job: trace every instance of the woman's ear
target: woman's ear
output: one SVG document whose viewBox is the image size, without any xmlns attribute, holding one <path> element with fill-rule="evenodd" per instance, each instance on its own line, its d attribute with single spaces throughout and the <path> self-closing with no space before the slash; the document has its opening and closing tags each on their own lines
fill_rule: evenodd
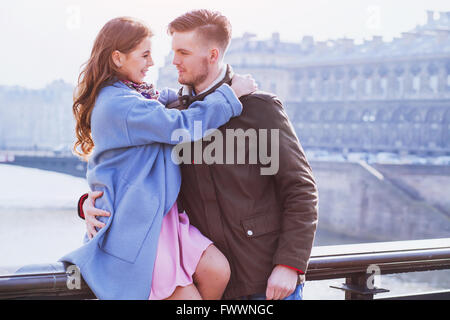
<svg viewBox="0 0 450 320">
<path fill-rule="evenodd" d="M 122 53 L 117 50 L 114 50 L 112 54 L 112 59 L 117 68 L 121 69 L 123 60 L 122 56 Z"/>
</svg>

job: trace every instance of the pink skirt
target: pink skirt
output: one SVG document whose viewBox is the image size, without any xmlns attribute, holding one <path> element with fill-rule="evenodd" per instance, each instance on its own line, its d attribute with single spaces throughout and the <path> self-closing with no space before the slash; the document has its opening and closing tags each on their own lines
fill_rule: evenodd
<svg viewBox="0 0 450 320">
<path fill-rule="evenodd" d="M 186 286 L 193 283 L 193 276 L 201 256 L 208 246 L 213 242 L 201 234 L 199 230 L 190 224 L 186 213 L 179 213 L 176 202 L 163 219 L 158 243 L 157 254 L 153 271 L 152 284 L 149 300 L 160 300 L 165 299 L 172 295 L 177 286 Z"/>
</svg>

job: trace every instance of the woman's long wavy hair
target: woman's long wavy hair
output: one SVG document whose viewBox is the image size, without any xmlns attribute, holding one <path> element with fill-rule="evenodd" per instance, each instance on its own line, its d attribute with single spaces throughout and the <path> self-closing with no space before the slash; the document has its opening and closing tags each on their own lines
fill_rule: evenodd
<svg viewBox="0 0 450 320">
<path fill-rule="evenodd" d="M 89 156 L 93 152 L 94 144 L 91 134 L 91 116 L 99 91 L 104 87 L 112 83 L 120 77 L 120 72 L 113 61 L 112 56 L 113 52 L 117 50 L 125 54 L 130 52 L 139 45 L 142 40 L 153 35 L 151 29 L 142 22 L 136 19 L 128 17 L 120 17 L 111 20 L 105 24 L 97 36 L 94 43 L 89 60 L 84 64 L 78 79 L 78 83 L 74 93 L 73 112 L 76 122 L 75 133 L 76 131 L 76 141 L 73 148 L 74 153 L 87 161 Z"/>
</svg>

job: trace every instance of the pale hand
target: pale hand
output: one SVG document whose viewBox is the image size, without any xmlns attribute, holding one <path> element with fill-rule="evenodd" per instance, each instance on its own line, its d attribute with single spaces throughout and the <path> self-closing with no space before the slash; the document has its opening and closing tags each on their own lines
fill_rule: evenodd
<svg viewBox="0 0 450 320">
<path fill-rule="evenodd" d="M 254 80 L 250 74 L 244 75 L 234 74 L 231 87 L 235 93 L 238 98 L 244 95 L 247 95 L 252 93 L 258 89 L 255 79 Z"/>
<path fill-rule="evenodd" d="M 103 195 L 103 192 L 97 191 L 89 192 L 88 197 L 83 204 L 83 213 L 84 213 L 88 237 L 91 239 L 97 234 L 95 227 L 99 228 L 99 229 L 105 226 L 105 224 L 98 220 L 97 220 L 96 216 L 105 216 L 109 217 L 110 213 L 95 207 L 95 200 Z"/>
<path fill-rule="evenodd" d="M 266 291 L 266 300 L 280 300 L 285 298 L 294 292 L 297 284 L 298 276 L 297 271 L 291 269 L 281 265 L 277 265 L 273 270 L 268 280 L 268 283 Z"/>
</svg>

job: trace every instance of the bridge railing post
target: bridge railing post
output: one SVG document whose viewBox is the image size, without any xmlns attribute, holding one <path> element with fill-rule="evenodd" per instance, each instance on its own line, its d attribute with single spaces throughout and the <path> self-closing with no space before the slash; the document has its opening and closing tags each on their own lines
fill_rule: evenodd
<svg viewBox="0 0 450 320">
<path fill-rule="evenodd" d="M 329 286 L 336 289 L 344 290 L 345 294 L 345 300 L 373 300 L 375 294 L 389 292 L 389 290 L 377 287 L 370 285 L 372 282 L 371 278 L 373 274 L 367 273 L 360 273 L 346 278 L 346 282 L 339 286 Z"/>
</svg>

